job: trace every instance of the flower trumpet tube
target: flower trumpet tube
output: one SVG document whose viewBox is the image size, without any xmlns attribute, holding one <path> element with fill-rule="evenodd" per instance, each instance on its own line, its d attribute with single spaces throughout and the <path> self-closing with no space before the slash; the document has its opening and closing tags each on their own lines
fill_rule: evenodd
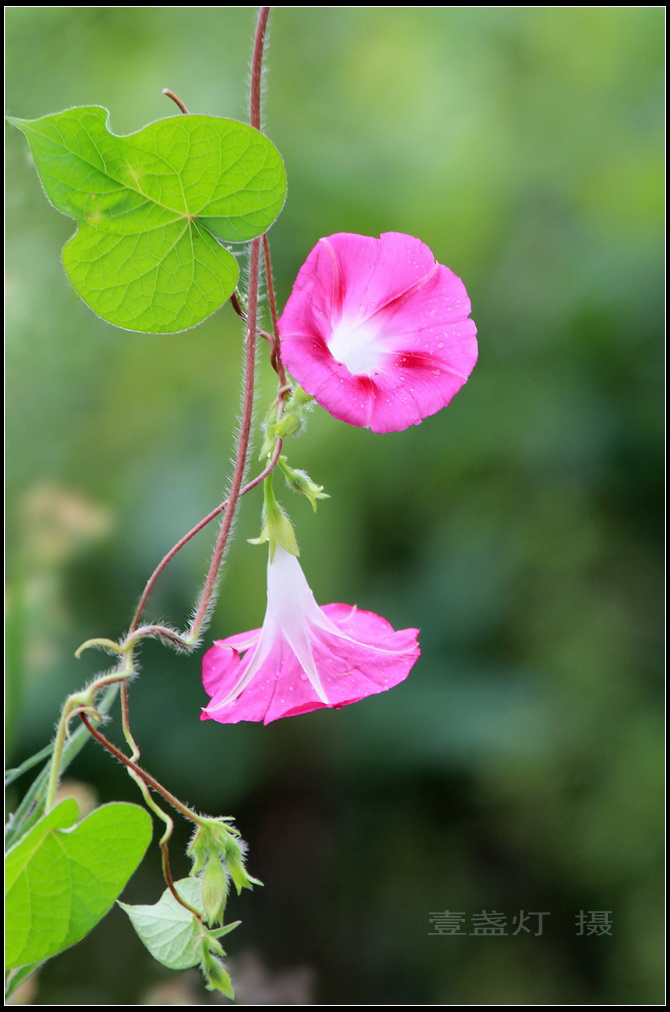
<svg viewBox="0 0 670 1012">
<path fill-rule="evenodd" d="M 322 708 L 339 708 L 390 688 L 406 678 L 420 654 L 416 629 L 394 630 L 382 616 L 341 603 L 318 606 L 297 559 L 277 544 L 268 564 L 267 610 L 262 628 L 217 641 L 203 657 L 203 686 L 212 699 L 202 712 L 201 719 L 229 723 L 244 721 L 272 721 Z"/>
<path fill-rule="evenodd" d="M 437 263 L 428 246 L 412 236 L 391 232 L 375 238 L 341 232 L 319 240 L 302 267 L 278 324 L 284 364 L 304 390 L 337 419 L 381 433 L 402 430 L 445 407 L 467 380 L 477 360 L 476 326 L 470 318 L 470 302 L 463 282 L 447 267 Z"/>
</svg>

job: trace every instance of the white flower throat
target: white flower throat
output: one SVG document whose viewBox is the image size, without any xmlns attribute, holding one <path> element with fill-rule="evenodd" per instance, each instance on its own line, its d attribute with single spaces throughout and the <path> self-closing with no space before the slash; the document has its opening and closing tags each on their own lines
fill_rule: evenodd
<svg viewBox="0 0 670 1012">
<path fill-rule="evenodd" d="M 345 365 L 352 375 L 371 375 L 380 367 L 384 354 L 384 347 L 378 336 L 377 328 L 368 321 L 357 325 L 346 324 L 343 320 L 333 330 L 328 345 L 330 352 L 335 359 Z"/>
</svg>

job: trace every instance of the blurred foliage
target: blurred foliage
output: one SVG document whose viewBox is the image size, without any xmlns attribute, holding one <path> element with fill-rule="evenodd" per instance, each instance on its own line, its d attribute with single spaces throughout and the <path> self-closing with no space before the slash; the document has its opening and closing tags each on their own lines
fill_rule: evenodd
<svg viewBox="0 0 670 1012">
<path fill-rule="evenodd" d="M 307 502 L 283 495 L 297 526 L 305 572 L 320 603 L 343 600 L 383 613 L 396 627 L 420 626 L 423 656 L 405 685 L 340 712 L 320 712 L 265 727 L 201 724 L 199 658 L 177 659 L 152 643 L 143 650 L 144 672 L 130 694 L 132 719 L 146 767 L 197 808 L 234 815 L 250 847 L 249 869 L 267 884 L 230 905 L 243 922 L 234 938 L 245 1003 L 406 1004 L 656 1004 L 661 1002 L 660 793 L 663 232 L 663 9 L 658 7 L 284 7 L 273 10 L 266 106 L 267 133 L 286 158 L 289 202 L 271 234 L 280 303 L 315 240 L 336 231 L 404 231 L 422 238 L 467 283 L 480 336 L 480 363 L 449 409 L 407 432 L 378 437 L 315 412 L 307 435 L 288 447 L 290 464 L 305 468 L 331 495 L 314 518 Z M 13 762 L 45 744 L 63 698 L 94 670 L 95 656 L 73 661 L 73 649 L 89 635 L 120 635 L 150 571 L 164 552 L 223 496 L 239 399 L 240 327 L 226 307 L 194 332 L 148 338 L 115 330 L 96 318 L 71 291 L 58 260 L 72 226 L 46 204 L 21 135 L 7 136 L 8 523 Z M 126 133 L 175 111 L 160 90 L 171 87 L 193 111 L 246 119 L 246 81 L 255 7 L 8 7 L 6 13 L 8 114 L 30 118 L 89 102 L 108 106 L 113 130 Z M 42 970 L 34 1000 L 40 1004 L 204 1003 L 214 1000 L 153 964 L 117 910 L 89 938 Z M 265 552 L 244 542 L 257 533 L 260 495 L 244 501 L 211 634 L 218 637 L 258 625 L 264 610 Z M 550 910 L 543 937 L 430 937 L 429 912 Z M 204 533 L 177 559 L 160 583 L 151 613 L 179 623 L 187 615 L 212 543 Z M 90 744 L 70 771 L 106 800 L 137 798 L 121 767 Z M 155 853 L 125 891 L 129 902 L 154 903 L 162 889 Z M 577 937 L 574 918 L 580 910 L 612 910 L 613 936 Z M 271 396 L 272 374 L 263 361 L 259 406 Z"/>
</svg>

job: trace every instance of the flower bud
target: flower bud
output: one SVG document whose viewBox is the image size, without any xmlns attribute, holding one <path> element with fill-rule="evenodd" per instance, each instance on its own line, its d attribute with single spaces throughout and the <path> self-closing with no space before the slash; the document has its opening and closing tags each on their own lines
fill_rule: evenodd
<svg viewBox="0 0 670 1012">
<path fill-rule="evenodd" d="M 221 960 L 212 954 L 206 944 L 203 947 L 201 967 L 202 971 L 207 983 L 207 989 L 211 991 L 216 990 L 221 992 L 230 999 L 234 999 L 234 991 L 230 977 L 225 968 Z"/>
<path fill-rule="evenodd" d="M 310 502 L 315 513 L 316 512 L 318 499 L 330 498 L 330 496 L 323 491 L 323 486 L 318 486 L 309 476 L 305 471 L 293 468 L 288 465 L 284 456 L 280 456 L 278 463 L 284 475 L 288 485 L 295 491 L 306 495 Z"/>
<path fill-rule="evenodd" d="M 201 884 L 201 897 L 206 921 L 210 924 L 223 924 L 223 920 L 228 891 L 228 877 L 217 852 L 212 852 L 206 864 Z"/>
</svg>

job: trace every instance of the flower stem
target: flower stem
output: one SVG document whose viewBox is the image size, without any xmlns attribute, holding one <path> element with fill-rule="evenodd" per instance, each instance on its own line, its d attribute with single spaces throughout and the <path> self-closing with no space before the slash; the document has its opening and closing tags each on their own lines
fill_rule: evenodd
<svg viewBox="0 0 670 1012">
<path fill-rule="evenodd" d="M 163 558 L 147 582 L 130 625 L 129 635 L 137 629 L 143 610 L 161 572 L 182 547 L 197 533 L 220 513 L 225 512 L 211 563 L 193 620 L 184 638 L 195 646 L 209 609 L 225 547 L 240 498 L 263 479 L 275 465 L 282 447 L 277 447 L 270 463 L 257 478 L 242 488 L 242 479 L 246 469 L 253 404 L 257 319 L 258 314 L 259 258 L 260 239 L 251 242 L 249 273 L 248 311 L 243 314 L 235 295 L 233 306 L 246 323 L 246 348 L 243 405 L 235 468 L 232 479 L 230 496 L 187 533 Z M 264 45 L 270 7 L 260 7 L 253 49 L 250 97 L 250 122 L 256 129 L 260 129 L 261 117 L 261 85 Z M 269 246 L 264 235 L 265 262 L 269 277 L 268 286 L 275 338 L 274 345 L 278 344 L 276 325 L 276 305 L 270 272 Z M 286 386 L 286 378 L 279 358 L 280 386 Z M 166 94 L 174 100 L 175 96 L 166 90 Z"/>
<path fill-rule="evenodd" d="M 227 498 L 201 520 L 171 548 L 169 552 L 165 555 L 152 574 L 146 584 L 130 625 L 128 637 L 137 630 L 141 616 L 158 578 L 171 560 L 190 540 L 214 519 L 227 508 L 229 500 Z M 240 492 L 240 499 L 264 480 L 267 474 L 275 465 L 281 452 L 281 443 L 273 455 L 271 462 L 254 478 L 245 485 Z"/>
<path fill-rule="evenodd" d="M 165 88 L 162 92 L 165 96 L 171 99 L 177 106 L 183 114 L 189 114 L 187 108 L 183 102 L 174 92 L 169 89 Z"/>
<path fill-rule="evenodd" d="M 68 730 L 70 719 L 78 713 L 83 717 L 86 711 L 91 712 L 94 707 L 96 694 L 106 687 L 125 682 L 133 673 L 132 652 L 123 655 L 119 668 L 98 678 L 84 689 L 68 697 L 61 712 L 53 745 L 53 752 L 49 770 L 44 806 L 45 814 L 54 807 L 57 789 L 61 771 L 63 753 L 68 737 Z"/>
<path fill-rule="evenodd" d="M 265 274 L 268 298 L 273 326 L 273 334 L 271 358 L 271 364 L 279 376 L 279 384 L 281 388 L 288 386 L 287 375 L 281 357 L 280 340 L 278 326 L 278 318 L 272 271 L 270 249 L 268 235 L 264 232 L 263 239 L 263 245 Z"/>
<path fill-rule="evenodd" d="M 56 734 L 53 745 L 53 753 L 50 768 L 44 807 L 45 814 L 52 809 L 54 805 L 60 774 L 60 768 L 61 758 L 66 739 L 68 722 L 70 714 L 66 704 L 60 718 Z"/>
<path fill-rule="evenodd" d="M 165 830 L 159 842 L 163 874 L 167 885 L 175 899 L 202 922 L 202 915 L 182 898 L 176 890 L 170 868 L 168 845 L 174 831 L 174 821 L 152 798 L 148 786 L 161 795 L 174 807 L 197 825 L 202 825 L 204 821 L 180 802 L 152 777 L 124 755 L 103 735 L 93 727 L 85 713 L 80 713 L 82 722 L 93 737 L 117 758 L 128 767 L 128 773 L 138 786 L 148 807 L 165 825 Z M 127 727 L 131 746 L 138 757 L 139 751 Z M 126 723 L 124 719 L 124 731 L 126 731 Z"/>
<path fill-rule="evenodd" d="M 7 849 L 30 830 L 43 813 L 47 787 L 52 767 L 48 764 L 36 778 L 15 811 L 10 817 L 6 830 L 5 843 Z M 81 725 L 67 738 L 61 755 L 60 774 L 78 754 L 90 738 L 85 728 Z M 97 713 L 104 714 L 110 709 L 118 691 L 118 683 L 108 687 L 101 701 L 96 707 Z M 49 747 L 53 752 L 53 743 Z"/>
<path fill-rule="evenodd" d="M 203 824 L 204 819 L 181 802 L 146 771 L 142 769 L 132 760 L 126 756 L 96 728 L 92 724 L 87 713 L 81 712 L 80 717 L 90 734 L 109 752 L 121 762 L 147 785 L 190 821 L 199 826 Z"/>
<path fill-rule="evenodd" d="M 161 850 L 162 867 L 164 878 L 172 895 L 180 905 L 191 912 L 202 926 L 203 922 L 202 914 L 184 900 L 176 889 L 169 862 L 169 852 L 166 840 L 162 840 L 159 845 Z"/>
<path fill-rule="evenodd" d="M 286 394 L 286 375 L 279 357 L 276 304 L 272 282 L 269 246 L 265 235 L 250 242 L 249 283 L 246 314 L 243 402 L 236 456 L 229 497 L 195 526 L 166 554 L 147 581 L 125 640 L 117 645 L 112 640 L 91 640 L 81 647 L 96 646 L 122 654 L 119 669 L 99 678 L 83 690 L 70 696 L 63 707 L 53 745 L 50 767 L 34 786 L 45 784 L 44 812 L 54 807 L 64 753 L 67 747 L 69 722 L 73 716 L 79 715 L 86 730 L 106 749 L 127 767 L 131 776 L 138 782 L 151 807 L 166 823 L 166 832 L 161 843 L 166 880 L 171 890 L 180 901 L 172 882 L 166 848 L 171 831 L 171 820 L 148 795 L 149 786 L 186 818 L 200 825 L 203 820 L 136 764 L 140 751 L 130 731 L 127 682 L 133 671 L 133 645 L 143 637 L 156 637 L 168 640 L 178 647 L 189 650 L 196 646 L 209 612 L 226 546 L 241 497 L 269 475 L 278 461 L 283 443 L 278 439 L 265 467 L 255 479 L 243 485 L 248 460 L 253 409 L 259 293 L 261 241 L 263 248 L 274 333 L 272 359 L 280 379 L 279 414 Z M 192 622 L 184 635 L 162 626 L 152 625 L 139 628 L 140 618 L 159 575 L 181 548 L 199 531 L 222 512 L 223 517 L 211 562 Z M 95 695 L 109 685 L 114 691 L 118 682 L 121 687 L 122 719 L 124 734 L 133 756 L 129 759 L 91 723 L 90 717 L 99 717 L 99 711 L 95 706 Z M 261 87 L 264 46 L 270 7 L 260 7 L 253 48 L 250 96 L 250 122 L 254 128 L 261 129 Z M 189 113 L 184 103 L 168 88 L 163 93 L 175 102 L 183 114 Z M 41 807 L 36 793 L 31 808 L 23 815 L 24 820 L 32 815 L 32 808 Z"/>
<path fill-rule="evenodd" d="M 253 239 L 251 245 L 249 271 L 249 283 L 243 404 L 236 460 L 228 502 L 215 547 L 212 560 L 198 604 L 186 638 L 194 641 L 198 639 L 207 616 L 217 580 L 222 559 L 239 501 L 249 448 L 253 406 L 256 343 L 256 323 L 258 303 L 260 239 Z"/>
<path fill-rule="evenodd" d="M 247 296 L 245 356 L 243 403 L 236 459 L 229 498 L 210 566 L 198 604 L 186 638 L 195 642 L 199 637 L 209 611 L 217 580 L 222 559 L 239 501 L 249 448 L 253 405 L 260 266 L 260 238 L 251 241 L 249 264 L 249 283 Z M 261 121 L 261 84 L 264 43 L 270 7 L 260 7 L 253 50 L 250 95 L 250 121 L 253 128 L 260 129 Z"/>
<path fill-rule="evenodd" d="M 250 95 L 250 125 L 260 131 L 261 128 L 261 92 L 262 68 L 265 38 L 270 8 L 270 6 L 259 8 L 252 60 Z"/>
</svg>

